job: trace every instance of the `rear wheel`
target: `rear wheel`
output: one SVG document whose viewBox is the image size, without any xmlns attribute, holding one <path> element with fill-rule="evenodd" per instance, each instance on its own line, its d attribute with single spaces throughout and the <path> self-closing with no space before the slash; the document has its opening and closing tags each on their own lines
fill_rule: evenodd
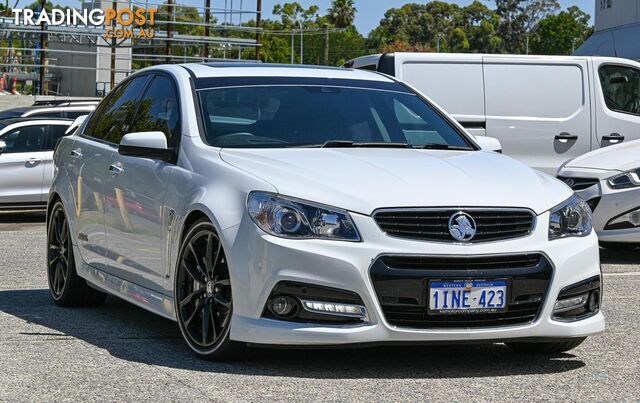
<svg viewBox="0 0 640 403">
<path fill-rule="evenodd" d="M 238 357 L 242 348 L 241 344 L 230 340 L 230 325 L 232 314 L 232 287 L 226 257 L 220 239 L 210 221 L 202 220 L 194 224 L 188 232 L 181 247 L 175 279 L 175 288 L 174 297 L 176 314 L 181 333 L 189 346 L 200 358 L 212 360 L 228 360 Z"/>
<path fill-rule="evenodd" d="M 72 243 L 67 220 L 62 202 L 57 201 L 51 211 L 47 231 L 47 271 L 50 293 L 55 303 L 60 306 L 96 306 L 105 301 L 106 294 L 89 286 L 84 279 L 77 275 L 76 270 Z"/>
<path fill-rule="evenodd" d="M 519 343 L 520 342 L 506 343 L 509 348 L 519 353 L 536 354 L 557 354 L 571 350 L 577 347 L 585 341 L 586 337 L 582 338 L 568 339 L 556 342 L 528 343 L 525 342 Z"/>
</svg>

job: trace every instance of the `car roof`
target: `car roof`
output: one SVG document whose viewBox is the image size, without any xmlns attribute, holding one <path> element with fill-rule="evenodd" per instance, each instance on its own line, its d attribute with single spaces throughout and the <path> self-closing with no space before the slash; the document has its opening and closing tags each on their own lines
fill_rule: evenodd
<svg viewBox="0 0 640 403">
<path fill-rule="evenodd" d="M 343 79 L 362 80 L 384 82 L 393 82 L 393 80 L 379 73 L 359 70 L 336 67 L 301 65 L 277 64 L 255 63 L 190 63 L 181 65 L 197 78 L 234 77 L 243 77 L 247 76 L 256 77 L 295 77 L 314 78 Z"/>
</svg>

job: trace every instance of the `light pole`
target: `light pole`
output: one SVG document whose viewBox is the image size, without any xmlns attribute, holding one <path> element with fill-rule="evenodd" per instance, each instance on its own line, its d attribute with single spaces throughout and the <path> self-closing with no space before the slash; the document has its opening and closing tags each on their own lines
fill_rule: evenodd
<svg viewBox="0 0 640 403">
<path fill-rule="evenodd" d="M 443 35 L 441 34 L 437 34 L 437 53 L 440 53 L 440 42 L 443 37 Z"/>
<path fill-rule="evenodd" d="M 304 42 L 303 35 L 303 27 L 301 22 L 298 18 L 297 22 L 300 28 L 300 64 L 303 64 L 303 49 L 304 45 L 303 40 Z"/>
</svg>

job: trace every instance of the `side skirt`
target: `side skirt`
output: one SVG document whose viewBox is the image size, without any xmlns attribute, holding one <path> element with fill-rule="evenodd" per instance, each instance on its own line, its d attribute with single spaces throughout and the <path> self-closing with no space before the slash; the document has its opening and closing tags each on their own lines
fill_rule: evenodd
<svg viewBox="0 0 640 403">
<path fill-rule="evenodd" d="M 156 314 L 176 322 L 176 318 L 173 299 L 167 296 L 135 284 L 112 275 L 88 265 L 82 261 L 82 264 L 77 266 L 78 275 L 83 278 L 92 286 L 107 293 L 115 296 L 135 305 Z"/>
</svg>

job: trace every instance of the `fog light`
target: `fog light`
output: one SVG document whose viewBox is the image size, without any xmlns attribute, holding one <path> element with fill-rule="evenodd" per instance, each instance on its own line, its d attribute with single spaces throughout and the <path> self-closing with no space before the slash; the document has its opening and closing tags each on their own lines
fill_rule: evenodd
<svg viewBox="0 0 640 403">
<path fill-rule="evenodd" d="M 581 295 L 559 300 L 555 303 L 553 312 L 558 313 L 572 310 L 578 308 L 583 307 L 587 302 L 589 294 L 581 294 Z"/>
<path fill-rule="evenodd" d="M 285 296 L 280 296 L 270 300 L 269 305 L 270 310 L 277 316 L 285 317 L 290 315 L 296 310 L 297 306 L 297 302 L 293 298 Z"/>
<path fill-rule="evenodd" d="M 366 317 L 366 310 L 364 306 L 347 304 L 318 301 L 313 301 L 303 300 L 302 303 L 304 309 L 310 312 L 342 316 L 346 316 L 363 318 Z"/>
<path fill-rule="evenodd" d="M 632 211 L 625 213 L 611 220 L 607 223 L 607 227 L 614 226 L 612 227 L 621 226 L 636 227 L 640 226 L 640 208 Z"/>
</svg>

